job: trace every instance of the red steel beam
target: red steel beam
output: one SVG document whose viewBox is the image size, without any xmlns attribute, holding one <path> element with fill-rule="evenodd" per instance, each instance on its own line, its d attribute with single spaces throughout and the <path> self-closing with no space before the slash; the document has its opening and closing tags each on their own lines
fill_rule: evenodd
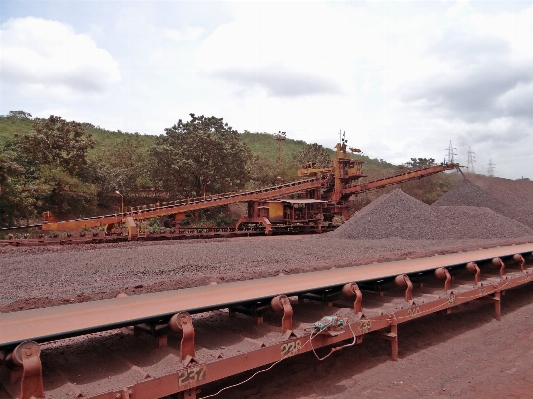
<svg viewBox="0 0 533 399">
<path fill-rule="evenodd" d="M 321 180 L 316 178 L 283 184 L 278 186 L 239 193 L 232 193 L 216 195 L 203 198 L 197 198 L 184 200 L 173 204 L 145 210 L 140 210 L 132 212 L 126 212 L 125 215 L 118 214 L 84 219 L 73 220 L 42 224 L 41 229 L 49 231 L 62 230 L 75 230 L 121 223 L 126 215 L 137 219 L 142 219 L 192 211 L 241 202 L 269 199 L 320 187 Z"/>
<path fill-rule="evenodd" d="M 397 175 L 377 180 L 348 187 L 342 190 L 343 195 L 350 195 L 373 190 L 387 186 L 422 178 L 448 170 L 453 170 L 459 166 L 456 164 L 446 164 L 444 165 L 438 165 L 414 171 L 407 172 Z"/>
<path fill-rule="evenodd" d="M 514 277 L 481 287 L 475 287 L 457 294 L 451 293 L 447 296 L 428 302 L 419 305 L 415 304 L 409 307 L 391 313 L 359 320 L 332 335 L 315 335 L 311 346 L 311 334 L 290 339 L 280 343 L 227 358 L 219 358 L 211 362 L 190 364 L 169 374 L 155 378 L 149 378 L 128 387 L 129 397 L 133 396 L 138 399 L 152 399 L 166 396 L 185 391 L 194 392 L 196 387 L 248 370 L 256 368 L 293 356 L 342 342 L 348 342 L 356 336 L 357 340 L 352 342 L 362 343 L 363 336 L 369 334 L 391 340 L 391 352 L 393 360 L 398 360 L 398 334 L 397 325 L 418 318 L 437 312 L 447 311 L 460 304 L 475 300 L 487 300 L 496 304 L 496 317 L 498 317 L 499 299 L 501 291 L 530 282 L 529 273 L 525 276 Z M 114 390 L 94 395 L 89 395 L 87 399 L 114 399 L 121 397 L 125 388 L 118 386 Z M 390 328 L 390 332 L 381 331 L 386 328 Z"/>
<path fill-rule="evenodd" d="M 507 257 L 519 253 L 525 254 L 533 251 L 533 243 L 443 255 L 429 258 L 421 258 L 298 274 L 199 287 L 89 302 L 0 314 L 0 348 L 14 345 L 27 340 L 45 341 L 137 324 L 145 321 L 162 319 L 184 311 L 193 313 L 230 307 L 240 303 L 270 298 L 280 295 L 292 295 L 330 288 L 352 282 L 361 282 L 432 270 L 441 267 L 465 264 L 472 261 L 483 261 L 498 257 Z"/>
</svg>

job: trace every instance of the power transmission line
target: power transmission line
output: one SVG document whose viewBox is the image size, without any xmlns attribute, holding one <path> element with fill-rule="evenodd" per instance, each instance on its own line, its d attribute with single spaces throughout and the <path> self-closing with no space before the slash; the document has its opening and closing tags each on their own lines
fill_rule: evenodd
<svg viewBox="0 0 533 399">
<path fill-rule="evenodd" d="M 494 177 L 495 167 L 496 165 L 494 163 L 493 164 L 491 159 L 489 159 L 489 161 L 487 171 L 488 176 L 493 177 Z"/>
<path fill-rule="evenodd" d="M 475 157 L 475 152 L 471 151 L 471 149 L 469 145 L 467 160 L 467 165 L 466 169 L 471 172 L 474 173 L 474 163 L 476 162 Z"/>
<path fill-rule="evenodd" d="M 458 149 L 453 147 L 451 140 L 450 141 L 449 146 L 446 150 L 448 151 L 447 159 L 447 163 L 455 163 L 455 158 L 454 158 L 457 154 L 454 152 Z"/>
</svg>

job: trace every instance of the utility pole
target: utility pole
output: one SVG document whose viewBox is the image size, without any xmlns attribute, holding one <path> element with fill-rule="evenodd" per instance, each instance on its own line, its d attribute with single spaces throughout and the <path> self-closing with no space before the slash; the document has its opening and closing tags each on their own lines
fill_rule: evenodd
<svg viewBox="0 0 533 399">
<path fill-rule="evenodd" d="M 487 169 L 487 173 L 489 177 L 494 177 L 495 167 L 496 165 L 491 161 L 493 160 L 489 159 L 488 167 Z"/>
<path fill-rule="evenodd" d="M 446 150 L 448 151 L 447 159 L 447 163 L 455 163 L 455 155 L 458 155 L 454 152 L 458 149 L 453 147 L 451 140 L 450 141 L 449 146 Z"/>
<path fill-rule="evenodd" d="M 121 196 L 121 202 L 122 206 L 121 207 L 121 214 L 123 221 L 124 219 L 124 196 L 117 190 L 116 189 L 115 193 Z"/>
<path fill-rule="evenodd" d="M 278 134 L 274 134 L 274 138 L 278 143 L 278 147 L 277 162 L 278 168 L 281 168 L 282 164 L 282 142 L 287 139 L 286 138 L 286 132 L 283 132 L 279 131 Z"/>
<path fill-rule="evenodd" d="M 466 169 L 471 172 L 474 173 L 474 163 L 476 162 L 475 159 L 475 152 L 471 151 L 470 146 L 469 147 L 467 155 L 467 165 Z"/>
</svg>

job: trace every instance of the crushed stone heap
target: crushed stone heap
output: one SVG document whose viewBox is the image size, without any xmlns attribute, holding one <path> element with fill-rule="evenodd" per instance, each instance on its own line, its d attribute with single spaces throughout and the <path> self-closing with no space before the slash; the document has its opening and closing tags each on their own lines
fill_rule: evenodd
<svg viewBox="0 0 533 399">
<path fill-rule="evenodd" d="M 510 218 L 514 219 L 527 226 L 533 229 L 533 203 L 531 198 L 517 188 L 520 182 L 503 179 L 494 179 L 488 179 L 488 186 L 499 195 L 497 197 L 481 187 L 466 179 L 457 185 L 438 200 L 431 205 L 436 206 L 468 206 L 485 207 Z"/>
<path fill-rule="evenodd" d="M 513 180 L 501 178 L 476 175 L 468 176 L 474 183 L 496 198 L 504 203 L 506 207 L 506 216 L 512 217 L 533 229 L 533 182 L 528 179 Z"/>
<path fill-rule="evenodd" d="M 380 239 L 392 237 L 398 237 L 406 239 L 455 239 L 478 238 L 512 238 L 533 235 L 533 230 L 517 221 L 504 216 L 485 207 L 465 206 L 430 206 L 404 193 L 399 188 L 389 194 L 381 196 L 356 214 L 342 226 L 327 235 L 331 237 L 353 239 Z"/>
<path fill-rule="evenodd" d="M 475 184 L 468 180 L 464 179 L 439 199 L 432 204 L 434 206 L 465 206 L 484 207 L 506 216 L 505 204 Z"/>
<path fill-rule="evenodd" d="M 378 239 L 390 237 L 398 237 L 414 239 L 425 239 L 433 233 L 433 226 L 437 225 L 438 221 L 430 206 L 404 193 L 399 188 L 389 194 L 383 195 L 370 203 L 341 226 L 334 231 L 327 234 L 340 238 L 365 238 Z"/>
</svg>

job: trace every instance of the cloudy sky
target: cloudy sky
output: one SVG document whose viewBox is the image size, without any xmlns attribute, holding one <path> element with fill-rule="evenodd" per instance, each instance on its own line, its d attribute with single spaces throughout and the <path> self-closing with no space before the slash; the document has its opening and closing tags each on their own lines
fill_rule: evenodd
<svg viewBox="0 0 533 399">
<path fill-rule="evenodd" d="M 162 1 L 12 1 L 0 1 L 0 115 L 19 109 L 40 117 L 59 115 L 67 119 L 92 123 L 108 129 L 156 134 L 192 113 L 221 117 L 238 131 L 269 132 L 286 131 L 288 137 L 333 147 L 342 128 L 350 144 L 361 148 L 365 154 L 399 164 L 413 157 L 431 157 L 442 160 L 451 139 L 459 160 L 465 165 L 468 148 L 475 152 L 475 172 L 486 173 L 489 159 L 496 165 L 496 176 L 511 178 L 533 177 L 533 1 L 296 1 L 288 2 Z"/>
</svg>

